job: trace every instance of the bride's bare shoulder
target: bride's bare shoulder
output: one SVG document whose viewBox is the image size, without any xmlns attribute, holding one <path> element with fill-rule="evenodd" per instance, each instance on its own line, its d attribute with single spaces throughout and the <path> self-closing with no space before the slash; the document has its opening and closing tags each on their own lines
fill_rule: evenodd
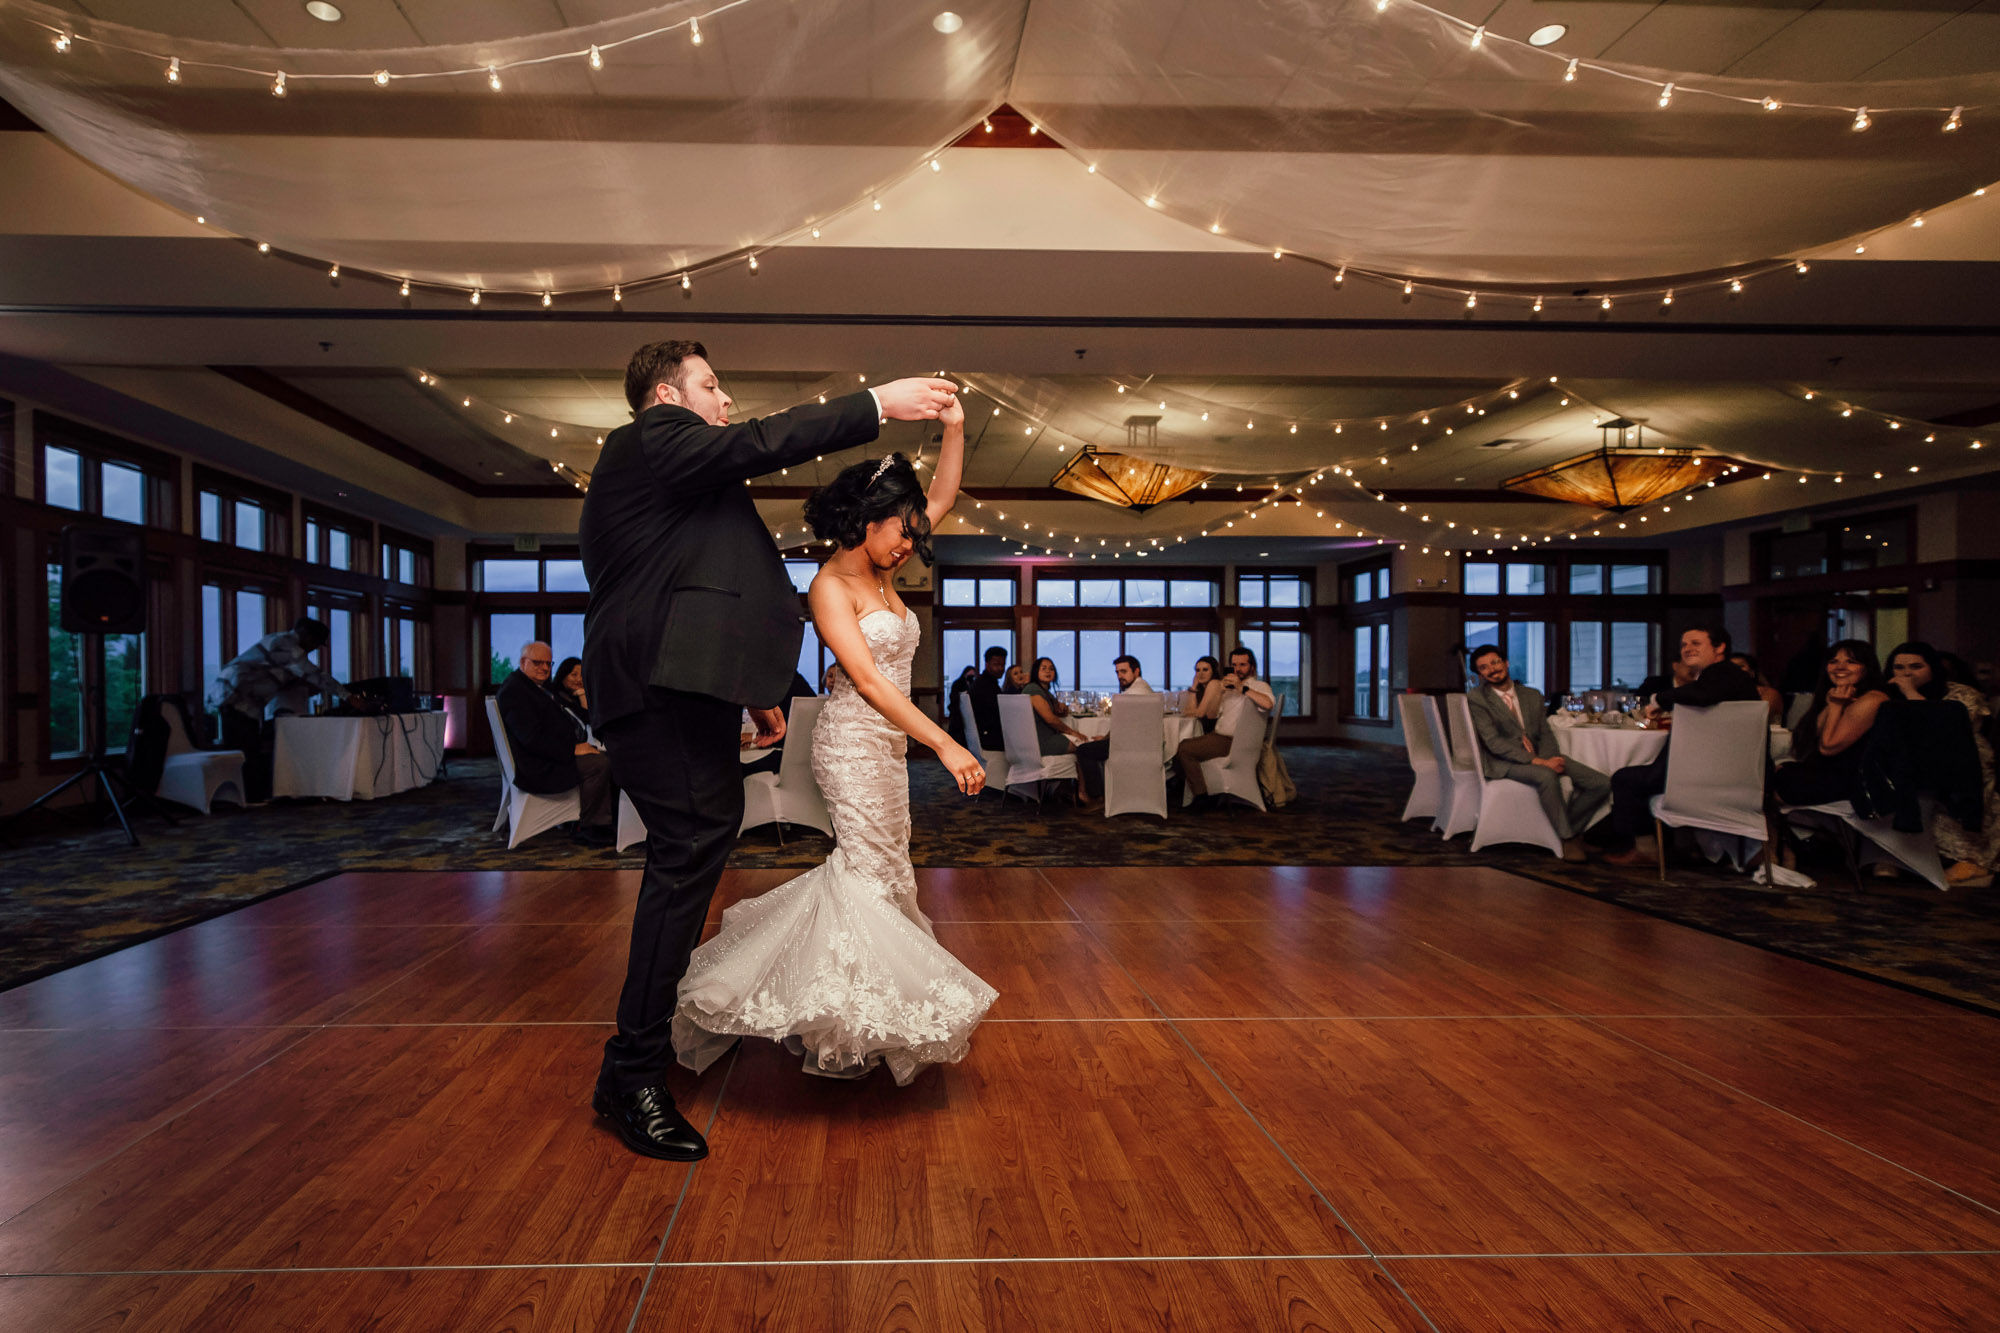
<svg viewBox="0 0 2000 1333">
<path fill-rule="evenodd" d="M 858 616 L 862 601 L 854 580 L 836 570 L 830 565 L 823 565 L 809 584 L 808 601 L 819 607 L 839 606 Z"/>
</svg>

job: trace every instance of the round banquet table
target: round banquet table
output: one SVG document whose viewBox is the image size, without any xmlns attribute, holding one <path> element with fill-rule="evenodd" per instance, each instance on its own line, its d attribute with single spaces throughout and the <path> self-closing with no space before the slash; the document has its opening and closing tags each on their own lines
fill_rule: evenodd
<svg viewBox="0 0 2000 1333">
<path fill-rule="evenodd" d="M 1669 732 L 1588 724 L 1582 725 L 1561 725 L 1551 723 L 1563 755 L 1608 776 L 1623 767 L 1649 763 L 1659 755 L 1667 740 Z"/>
<path fill-rule="evenodd" d="M 337 800 L 373 799 L 427 784 L 435 778 L 443 755 L 446 714 L 439 712 L 355 716 L 282 716 L 276 719 L 273 764 L 273 797 L 319 797 Z"/>
<path fill-rule="evenodd" d="M 1163 715 L 1162 723 L 1163 760 L 1171 761 L 1181 742 L 1203 734 L 1199 722 L 1196 718 L 1176 715 Z M 1072 716 L 1068 721 L 1075 730 L 1092 739 L 1108 736 L 1112 720 L 1107 716 Z"/>
</svg>

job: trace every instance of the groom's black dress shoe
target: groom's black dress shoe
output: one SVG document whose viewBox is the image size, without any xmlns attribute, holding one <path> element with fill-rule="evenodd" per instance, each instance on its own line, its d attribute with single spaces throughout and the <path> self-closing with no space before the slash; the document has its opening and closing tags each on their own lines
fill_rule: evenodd
<svg viewBox="0 0 2000 1333">
<path fill-rule="evenodd" d="M 698 1161 L 708 1156 L 706 1140 L 679 1112 L 664 1086 L 654 1085 L 622 1096 L 599 1084 L 593 1094 L 593 1109 L 608 1120 L 625 1145 L 637 1154 L 672 1161 Z"/>
</svg>

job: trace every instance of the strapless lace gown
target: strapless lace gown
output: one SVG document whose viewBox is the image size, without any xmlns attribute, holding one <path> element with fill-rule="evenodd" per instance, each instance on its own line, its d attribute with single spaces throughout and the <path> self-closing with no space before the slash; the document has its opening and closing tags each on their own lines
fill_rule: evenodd
<svg viewBox="0 0 2000 1333">
<path fill-rule="evenodd" d="M 919 911 L 909 852 L 909 788 L 904 735 L 856 693 L 841 673 L 813 731 L 813 768 L 834 824 L 836 846 L 826 862 L 770 892 L 725 910 L 719 934 L 696 950 L 679 991 L 672 1038 L 680 1063 L 700 1072 L 743 1036 L 798 1040 L 808 1071 L 850 1077 L 886 1063 L 899 1085 L 909 1083 L 924 1065 L 958 1061 L 997 993 L 937 942 L 928 919 Z M 884 608 L 863 617 L 860 628 L 878 668 L 906 694 L 920 629 L 912 612 L 900 618 Z"/>
</svg>

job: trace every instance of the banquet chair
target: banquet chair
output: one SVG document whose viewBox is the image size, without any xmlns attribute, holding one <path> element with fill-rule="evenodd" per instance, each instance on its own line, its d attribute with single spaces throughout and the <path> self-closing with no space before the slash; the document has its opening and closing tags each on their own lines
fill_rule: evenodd
<svg viewBox="0 0 2000 1333">
<path fill-rule="evenodd" d="M 1112 712 L 1104 774 L 1104 817 L 1127 813 L 1149 813 L 1166 819 L 1168 813 L 1162 747 L 1164 699 L 1158 694 L 1121 696 Z"/>
<path fill-rule="evenodd" d="M 247 805 L 243 777 L 246 755 L 240 750 L 204 750 L 197 747 L 189 736 L 183 701 L 179 696 L 163 696 L 160 701 L 161 715 L 169 728 L 164 765 L 155 795 L 209 814 L 213 802 L 228 792 L 235 805 Z"/>
<path fill-rule="evenodd" d="M 1789 821 L 1800 815 L 1807 818 L 1797 821 L 1831 829 L 1840 840 L 1841 848 L 1858 891 L 1863 888 L 1860 872 L 1861 860 L 1858 842 L 1867 842 L 1941 891 L 1950 890 L 1931 831 L 1931 799 L 1925 797 L 1925 829 L 1917 834 L 1897 831 L 1888 816 L 1862 818 L 1849 800 L 1807 806 L 1779 805 L 1779 814 Z"/>
<path fill-rule="evenodd" d="M 1478 804 L 1470 850 L 1476 852 L 1493 843 L 1514 842 L 1541 846 L 1560 857 L 1562 850 L 1561 840 L 1541 805 L 1536 787 L 1507 778 L 1488 779 L 1485 775 L 1471 718 L 1468 695 L 1460 693 L 1446 697 L 1455 749 L 1462 736 L 1464 753 L 1478 784 Z"/>
<path fill-rule="evenodd" d="M 622 852 L 636 844 L 643 843 L 649 835 L 649 831 L 633 805 L 628 794 L 621 790 L 619 794 L 618 809 L 614 842 L 615 850 Z"/>
<path fill-rule="evenodd" d="M 1434 714 L 1436 702 L 1428 695 L 1405 693 L 1397 697 L 1407 756 L 1416 779 L 1401 816 L 1403 821 L 1421 817 L 1435 818 L 1440 814 L 1443 803 L 1442 777 L 1438 753 L 1434 747 L 1433 728 L 1426 717 L 1426 706 Z"/>
<path fill-rule="evenodd" d="M 509 850 L 521 842 L 558 825 L 580 819 L 580 788 L 557 796 L 544 796 L 523 791 L 514 784 L 515 766 L 510 744 L 500 715 L 497 697 L 487 696 L 486 707 L 496 752 L 501 764 L 503 784 L 498 813 L 492 831 L 509 828 Z"/>
<path fill-rule="evenodd" d="M 1277 693 L 1268 719 L 1259 722 L 1247 700 L 1239 696 L 1224 699 L 1224 715 L 1232 708 L 1249 715 L 1238 718 L 1228 754 L 1219 758 L 1200 761 L 1200 769 L 1209 795 L 1237 797 L 1261 811 L 1267 810 L 1257 773 L 1259 758 L 1275 731 L 1275 724 L 1282 710 L 1285 696 Z M 1192 788 L 1184 790 L 1183 805 L 1192 804 Z"/>
<path fill-rule="evenodd" d="M 738 832 L 776 821 L 781 844 L 786 823 L 803 824 L 832 837 L 831 817 L 812 770 L 813 730 L 824 700 L 818 696 L 793 698 L 778 772 L 755 772 L 744 777 L 745 813 Z"/>
<path fill-rule="evenodd" d="M 1014 795 L 1018 789 L 1027 789 L 1038 804 L 1042 801 L 1042 784 L 1052 781 L 1075 781 L 1079 775 L 1074 754 L 1042 755 L 1038 746 L 1032 700 L 1024 695 L 1009 695 L 998 699 L 1008 769 L 1003 784 L 1004 795 Z"/>
<path fill-rule="evenodd" d="M 1709 707 L 1683 706 L 1674 709 L 1673 733 L 1676 741 L 1668 750 L 1665 792 L 1652 797 L 1648 805 L 1654 820 L 1661 882 L 1667 878 L 1664 827 L 1697 829 L 1762 842 L 1769 857 L 1770 835 L 1765 808 L 1765 781 L 1769 735 L 1768 708 L 1761 700 L 1724 702 Z"/>
<path fill-rule="evenodd" d="M 1790 697 L 1784 716 L 1783 725 L 1787 731 L 1794 729 L 1810 709 L 1813 697 L 1811 692 L 1801 692 Z"/>
<path fill-rule="evenodd" d="M 981 795 L 988 790 L 1000 790 L 1004 803 L 1009 767 L 1005 751 L 984 750 L 979 737 L 977 725 L 968 703 L 958 714 L 960 733 L 956 738 L 972 754 L 980 759 L 987 777 Z"/>
<path fill-rule="evenodd" d="M 1451 711 L 1449 741 L 1435 699 L 1425 695 L 1428 704 L 1424 711 L 1425 722 L 1442 766 L 1441 807 L 1433 826 L 1446 840 L 1476 828 L 1481 806 L 1483 781 L 1480 772 L 1478 743 L 1470 722 L 1469 705 L 1464 709 L 1462 728 L 1458 709 Z"/>
</svg>

